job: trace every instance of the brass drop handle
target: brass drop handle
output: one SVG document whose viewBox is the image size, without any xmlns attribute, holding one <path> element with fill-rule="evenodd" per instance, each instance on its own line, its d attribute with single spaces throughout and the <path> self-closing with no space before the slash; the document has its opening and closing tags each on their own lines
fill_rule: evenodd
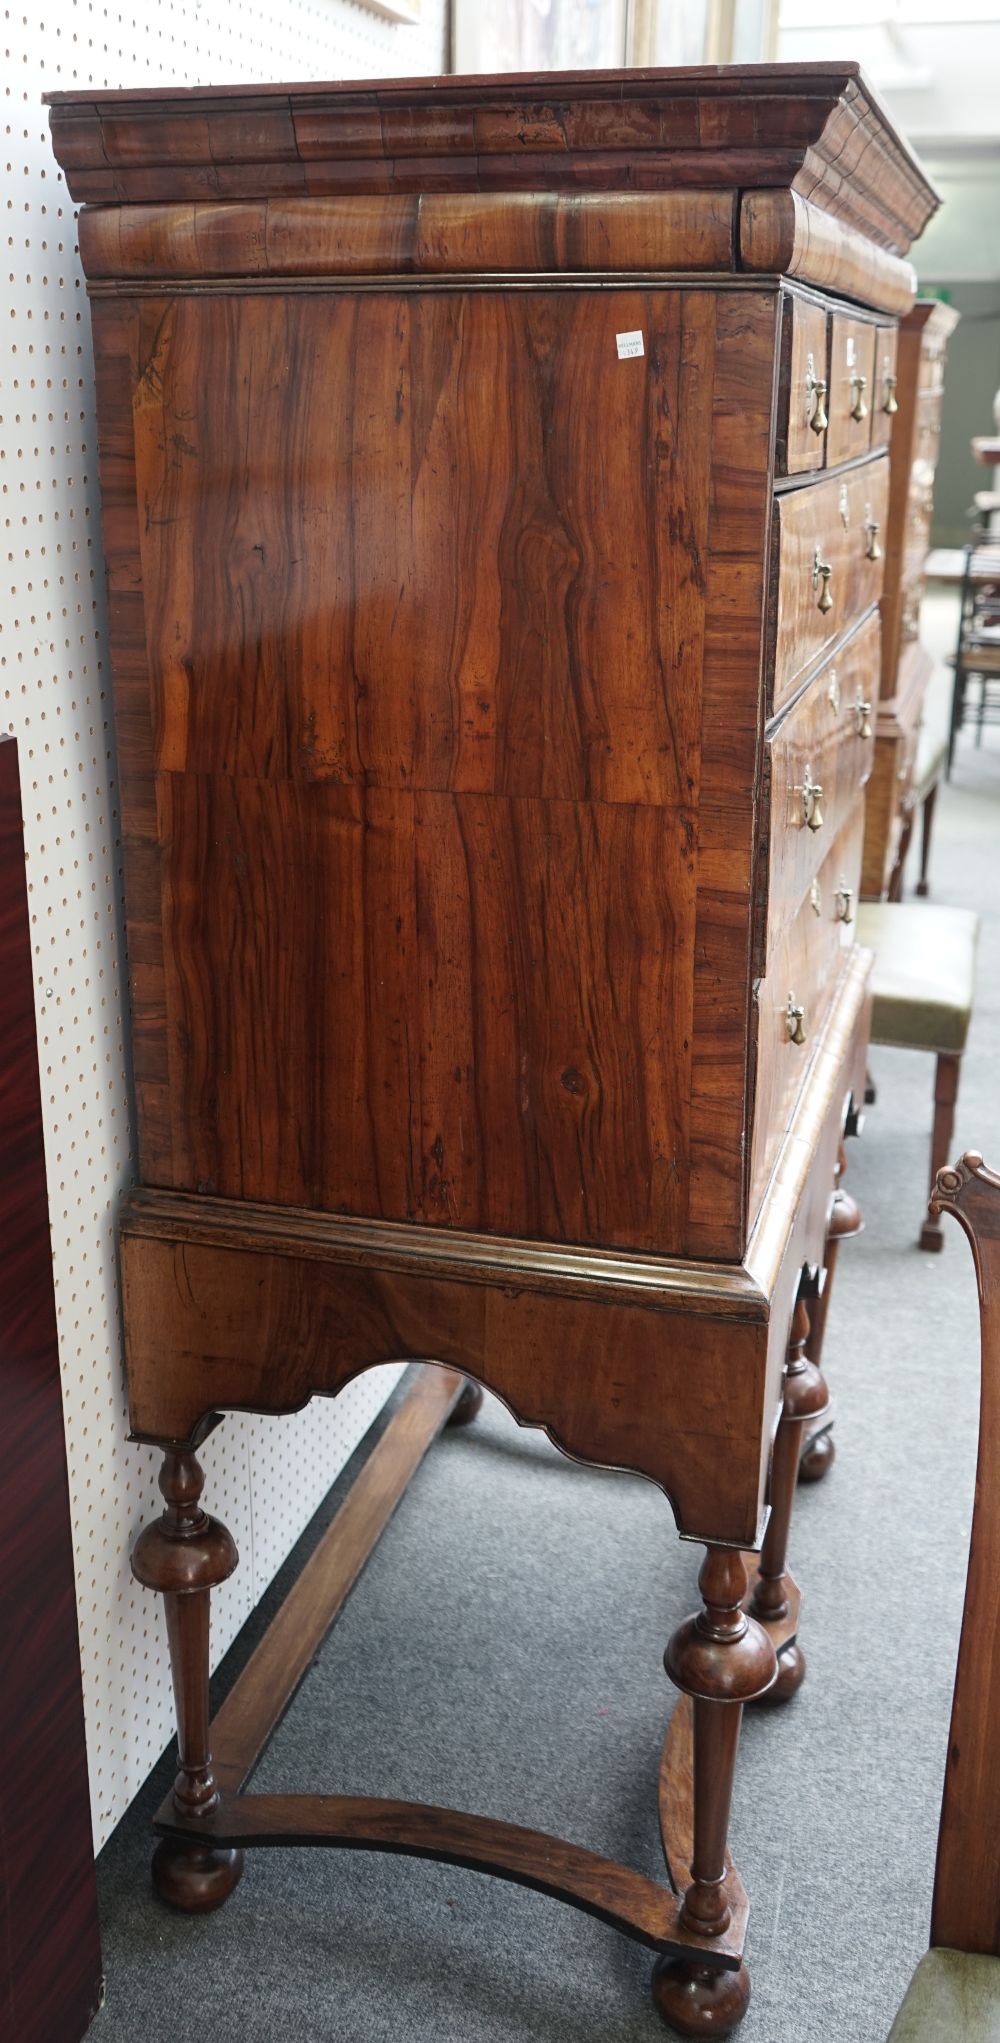
<svg viewBox="0 0 1000 2043">
<path fill-rule="evenodd" d="M 800 1005 L 795 1003 L 793 995 L 789 993 L 786 1015 L 788 1034 L 790 1041 L 797 1045 L 802 1045 L 806 1039 L 803 1023 L 804 1019 L 804 1008 Z"/>
<path fill-rule="evenodd" d="M 826 401 L 828 389 L 827 380 L 816 377 L 813 357 L 810 353 L 807 357 L 805 384 L 807 397 L 807 411 L 811 429 L 818 434 L 825 432 L 829 423 L 826 407 Z"/>
<path fill-rule="evenodd" d="M 896 397 L 897 381 L 896 374 L 886 370 L 883 377 L 883 395 L 882 412 L 890 417 L 896 415 L 898 411 L 898 405 Z"/>
<path fill-rule="evenodd" d="M 863 421 L 868 416 L 868 407 L 865 395 L 868 380 L 866 376 L 857 371 L 853 371 L 850 378 L 850 385 L 852 393 L 852 401 L 850 413 L 851 418 L 857 422 Z"/>
<path fill-rule="evenodd" d="M 854 918 L 854 890 L 842 881 L 836 892 L 836 919 L 848 925 L 852 923 Z"/>
<path fill-rule="evenodd" d="M 871 717 L 872 705 L 871 701 L 862 698 L 860 693 L 854 706 L 857 723 L 856 734 L 861 739 L 869 741 L 872 737 L 872 728 Z"/>
<path fill-rule="evenodd" d="M 805 779 L 801 790 L 802 802 L 802 816 L 804 825 L 814 832 L 820 831 L 824 820 L 821 806 L 823 795 L 822 785 L 814 782 L 811 777 L 811 769 L 808 765 L 805 770 Z"/>
<path fill-rule="evenodd" d="M 864 529 L 868 535 L 865 556 L 869 561 L 879 561 L 883 556 L 879 541 L 880 523 L 872 518 L 869 510 L 866 516 Z"/>
<path fill-rule="evenodd" d="M 819 611 L 824 615 L 833 608 L 833 599 L 829 586 L 832 573 L 832 564 L 821 561 L 819 546 L 817 546 L 814 554 L 812 584 L 814 590 L 820 589 L 817 601 Z"/>
</svg>

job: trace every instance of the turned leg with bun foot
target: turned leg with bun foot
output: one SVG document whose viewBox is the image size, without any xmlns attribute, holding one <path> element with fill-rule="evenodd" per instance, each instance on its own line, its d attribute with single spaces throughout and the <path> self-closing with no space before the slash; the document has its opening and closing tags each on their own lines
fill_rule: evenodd
<svg viewBox="0 0 1000 2043">
<path fill-rule="evenodd" d="M 467 1426 L 477 1417 L 483 1405 L 484 1393 L 482 1387 L 471 1379 L 466 1379 L 462 1390 L 447 1420 L 447 1426 L 453 1428 Z"/>
<path fill-rule="evenodd" d="M 200 1508 L 204 1474 L 194 1454 L 167 1449 L 158 1482 L 166 1504 L 161 1518 L 142 1531 L 132 1553 L 132 1571 L 140 1583 L 163 1594 L 165 1607 L 178 1728 L 178 1770 L 173 1789 L 173 1807 L 187 1820 L 206 1815 L 220 1803 L 209 1748 L 209 1592 L 232 1574 L 239 1560 L 235 1544 L 226 1528 Z M 236 1887 L 243 1869 L 243 1852 L 200 1842 L 163 1837 L 153 1854 L 153 1885 L 163 1901 L 189 1912 L 206 1912 L 219 1907 Z"/>
<path fill-rule="evenodd" d="M 847 1161 L 842 1142 L 839 1151 L 833 1199 L 831 1205 L 825 1244 L 825 1282 L 809 1306 L 810 1333 L 807 1345 L 808 1359 L 821 1367 L 827 1320 L 841 1243 L 860 1234 L 864 1227 L 864 1220 L 857 1202 L 842 1183 Z M 804 1482 L 816 1482 L 823 1478 L 836 1458 L 831 1413 L 826 1420 L 803 1427 L 798 1479 Z"/>
<path fill-rule="evenodd" d="M 680 1918 L 685 1928 L 706 1939 L 721 1936 L 730 1924 L 731 1911 L 727 1888 L 727 1839 L 736 1757 L 744 1702 L 761 1699 L 776 1679 L 776 1655 L 769 1634 L 743 1607 L 748 1578 L 744 1556 L 736 1550 L 709 1546 L 699 1577 L 704 1608 L 676 1631 L 665 1654 L 666 1671 L 679 1690 L 693 1699 L 693 1850 Z M 653 2002 L 668 2023 L 682 2036 L 724 2037 L 739 2023 L 749 2002 L 750 1984 L 745 1964 L 729 1970 L 704 1959 L 660 1957 L 653 1972 Z"/>
<path fill-rule="evenodd" d="M 828 1405 L 827 1387 L 818 1366 L 805 1354 L 810 1332 L 809 1314 L 803 1298 L 798 1299 L 793 1316 L 785 1378 L 783 1407 L 773 1448 L 769 1494 L 770 1515 L 749 1610 L 764 1624 L 777 1627 L 790 1618 L 797 1591 L 787 1569 L 787 1550 L 803 1430 L 807 1423 L 821 1418 Z M 779 1651 L 777 1679 L 763 1700 L 769 1703 L 786 1701 L 800 1688 L 806 1672 L 806 1661 L 794 1636 Z"/>
</svg>

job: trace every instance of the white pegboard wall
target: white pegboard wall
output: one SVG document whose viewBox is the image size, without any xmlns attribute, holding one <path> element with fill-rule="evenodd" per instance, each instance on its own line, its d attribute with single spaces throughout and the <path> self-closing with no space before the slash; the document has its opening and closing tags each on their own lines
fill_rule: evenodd
<svg viewBox="0 0 1000 2043">
<path fill-rule="evenodd" d="M 176 1 L 157 9 L 57 0 L 39 10 L 3 9 L 4 247 L 6 282 L 0 338 L 0 719 L 19 740 L 49 1192 L 95 1837 L 99 1847 L 119 1819 L 173 1731 L 173 1714 L 162 1616 L 157 1600 L 132 1583 L 127 1555 L 139 1527 L 159 1509 L 157 1454 L 128 1445 L 120 1342 L 114 1221 L 118 1197 L 131 1178 L 131 1128 L 122 1004 L 124 974 L 119 833 L 100 537 L 90 327 L 72 204 L 50 148 L 44 90 L 419 74 L 446 66 L 446 0 L 424 0 L 420 26 L 396 25 L 352 0 Z M 281 1421 L 228 1417 L 203 1450 L 207 1504 L 231 1527 L 241 1553 L 241 1567 L 213 1601 L 213 1664 L 222 1655 L 397 1380 L 396 1368 L 367 1373 L 338 1398 Z"/>
</svg>

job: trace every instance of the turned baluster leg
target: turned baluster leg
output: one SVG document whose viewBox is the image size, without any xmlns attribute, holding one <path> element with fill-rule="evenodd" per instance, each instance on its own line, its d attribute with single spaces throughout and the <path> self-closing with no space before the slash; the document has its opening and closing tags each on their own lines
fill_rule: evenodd
<svg viewBox="0 0 1000 2043">
<path fill-rule="evenodd" d="M 821 1368 L 827 1320 L 841 1241 L 860 1234 L 864 1225 L 860 1207 L 841 1182 L 847 1165 L 845 1151 L 842 1143 L 839 1152 L 835 1187 L 825 1242 L 825 1284 L 809 1306 L 810 1333 L 807 1345 L 808 1358 Z M 806 1427 L 798 1472 L 800 1481 L 817 1482 L 826 1474 L 835 1457 L 835 1443 L 829 1422 L 822 1431 L 813 1432 Z"/>
<path fill-rule="evenodd" d="M 685 1927 L 707 1939 L 725 1932 L 731 1913 L 725 1890 L 728 1827 L 743 1703 L 761 1698 L 776 1678 L 775 1650 L 767 1633 L 742 1607 L 748 1583 L 744 1556 L 737 1550 L 709 1546 L 699 1577 L 704 1609 L 681 1625 L 669 1643 L 664 1662 L 671 1680 L 693 1700 L 694 1758 L 693 1853 L 680 1917 Z M 660 1958 L 653 1973 L 653 1999 L 660 2013 L 683 2036 L 725 2037 L 741 2019 L 749 2002 L 750 1986 L 746 1966 L 725 1970 L 702 1962 L 693 1953 L 691 1959 Z"/>
<path fill-rule="evenodd" d="M 178 1728 L 178 1768 L 172 1798 L 179 1817 L 197 1820 L 216 1808 L 219 1799 L 209 1746 L 209 1613 L 211 1589 L 227 1579 L 237 1564 L 236 1546 L 226 1528 L 200 1507 L 204 1474 L 194 1454 L 165 1450 L 159 1483 L 166 1504 L 162 1517 L 141 1532 L 132 1554 L 132 1572 L 144 1586 L 161 1592 L 164 1598 Z M 152 1869 L 155 1891 L 172 1906 L 201 1913 L 220 1906 L 237 1885 L 243 1866 L 243 1852 L 187 1839 L 161 1838 L 154 1853 Z"/>
<path fill-rule="evenodd" d="M 787 1552 L 803 1428 L 808 1420 L 821 1416 L 828 1403 L 827 1387 L 818 1366 L 805 1355 L 810 1330 L 809 1313 L 801 1297 L 794 1310 L 785 1376 L 783 1408 L 773 1447 L 769 1495 L 770 1515 L 760 1558 L 759 1573 L 749 1608 L 760 1621 L 779 1621 L 787 1615 L 789 1607 Z M 806 1672 L 805 1658 L 796 1640 L 791 1640 L 779 1653 L 777 1679 L 766 1698 L 769 1703 L 787 1700 L 800 1687 Z"/>
</svg>

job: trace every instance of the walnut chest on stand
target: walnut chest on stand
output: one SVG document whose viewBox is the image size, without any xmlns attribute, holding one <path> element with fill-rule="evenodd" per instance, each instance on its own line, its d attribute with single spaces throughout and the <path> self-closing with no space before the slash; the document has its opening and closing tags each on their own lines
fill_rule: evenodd
<svg viewBox="0 0 1000 2043">
<path fill-rule="evenodd" d="M 53 96 L 53 144 L 76 201 L 93 318 L 125 857 L 140 1176 L 121 1221 L 132 1430 L 164 1450 L 165 1515 L 138 1541 L 133 1566 L 166 1600 L 179 1710 L 180 1773 L 158 1821 L 157 1887 L 178 1906 L 217 1906 L 237 1883 L 244 1846 L 297 1840 L 422 1852 L 543 1886 L 655 1949 L 656 2004 L 680 2033 L 726 2034 L 746 2008 L 745 1896 L 725 1846 L 742 1703 L 796 1689 L 804 1671 L 786 1549 L 801 1435 L 828 1411 L 808 1311 L 820 1295 L 840 1142 L 864 1079 L 867 962 L 852 941 L 879 661 L 880 546 L 889 488 L 884 370 L 915 287 L 905 255 L 936 197 L 853 66 L 815 66 Z M 196 1447 L 225 1411 L 286 1412 L 395 1358 L 426 1358 L 487 1387 L 576 1458 L 645 1474 L 666 1493 L 682 1537 L 706 1543 L 702 1610 L 669 1641 L 666 1666 L 681 1696 L 659 1786 L 669 1885 L 509 1825 L 404 1803 L 239 1793 L 247 1766 L 208 1750 L 208 1598 L 236 1562 L 229 1534 L 202 1511 Z"/>
</svg>

